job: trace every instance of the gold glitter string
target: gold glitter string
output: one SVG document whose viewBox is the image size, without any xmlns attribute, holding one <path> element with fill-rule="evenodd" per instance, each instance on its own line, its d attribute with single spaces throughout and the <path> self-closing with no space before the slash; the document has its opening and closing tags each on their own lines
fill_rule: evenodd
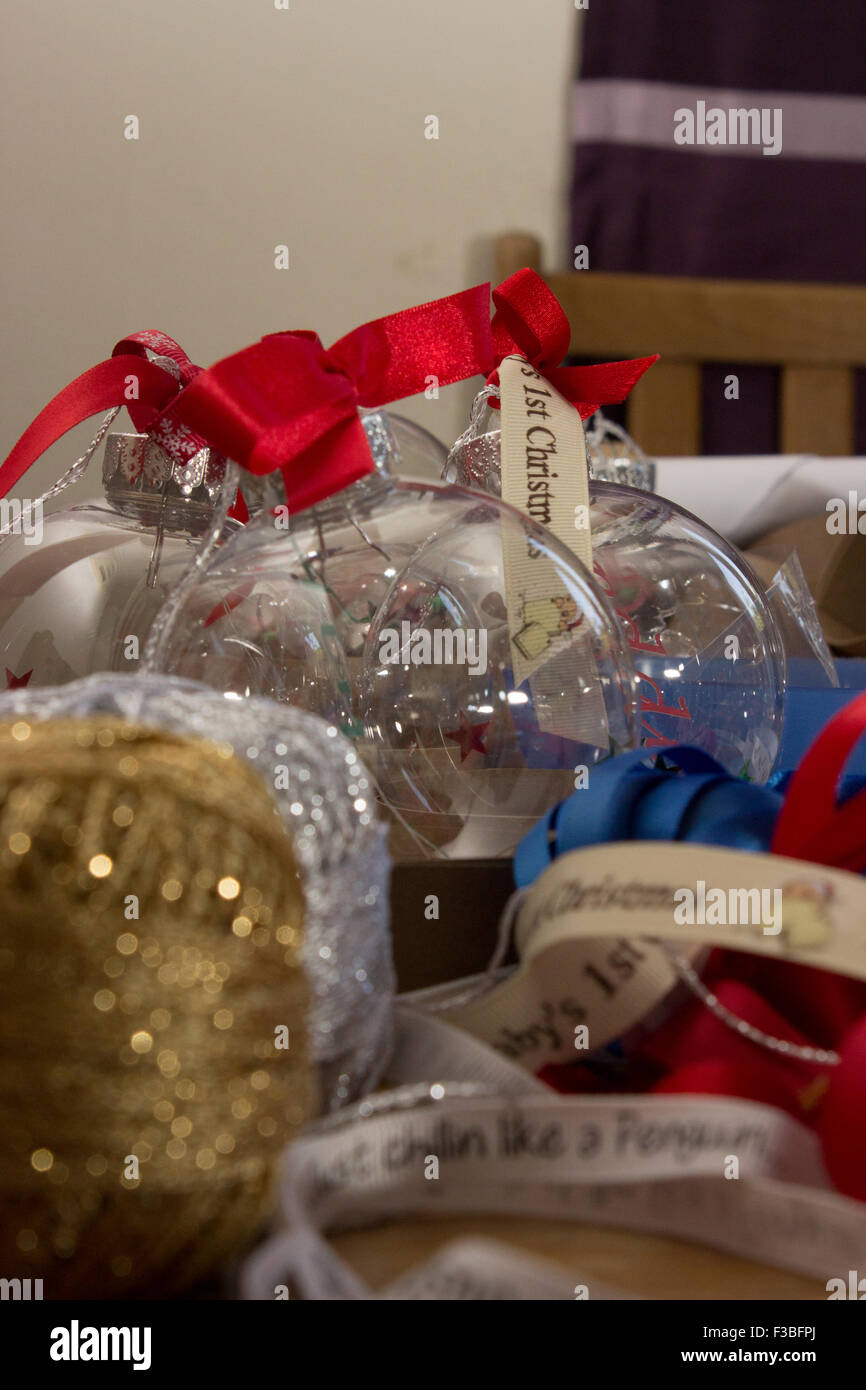
<svg viewBox="0 0 866 1390">
<path fill-rule="evenodd" d="M 45 1298 L 174 1294 L 214 1269 L 253 1236 L 269 1205 L 275 1156 L 315 1107 L 315 1089 L 306 1049 L 307 988 L 300 964 L 303 900 L 287 835 L 261 780 L 226 747 L 125 725 L 115 718 L 0 724 L 0 1277 L 42 1277 Z"/>
</svg>

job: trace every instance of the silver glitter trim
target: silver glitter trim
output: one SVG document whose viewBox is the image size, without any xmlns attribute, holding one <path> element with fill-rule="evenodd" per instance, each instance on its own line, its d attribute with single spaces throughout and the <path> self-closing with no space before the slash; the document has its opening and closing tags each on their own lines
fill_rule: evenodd
<svg viewBox="0 0 866 1390">
<path fill-rule="evenodd" d="M 376 469 L 387 474 L 398 471 L 400 456 L 397 441 L 389 419 L 383 411 L 361 411 L 361 418 Z"/>
<path fill-rule="evenodd" d="M 6 692 L 0 695 L 0 720 L 82 717 L 102 713 L 181 734 L 231 744 L 236 753 L 259 772 L 272 794 L 292 841 L 305 894 L 306 922 L 303 957 L 313 996 L 308 1024 L 311 1052 L 318 1064 L 325 1107 L 334 1110 L 375 1086 L 389 1059 L 394 981 L 389 932 L 389 900 L 386 828 L 376 820 L 370 777 L 350 743 L 318 716 L 257 697 L 234 701 L 193 681 L 168 676 L 99 674 L 60 687 Z"/>
<path fill-rule="evenodd" d="M 692 992 L 717 1019 L 730 1029 L 754 1043 L 778 1054 L 816 1065 L 838 1065 L 841 1060 L 839 1054 L 832 1050 L 797 1044 L 764 1032 L 726 1008 L 707 987 L 688 960 L 666 942 L 658 941 L 673 963 L 680 977 Z"/>
</svg>

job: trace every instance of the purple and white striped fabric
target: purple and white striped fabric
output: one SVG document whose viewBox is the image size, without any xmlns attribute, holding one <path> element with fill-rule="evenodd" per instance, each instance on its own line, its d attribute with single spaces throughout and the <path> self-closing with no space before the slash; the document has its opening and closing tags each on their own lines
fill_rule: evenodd
<svg viewBox="0 0 866 1390">
<path fill-rule="evenodd" d="M 723 3 L 685 0 L 593 0 L 584 16 L 582 69 L 573 93 L 572 244 L 588 246 L 590 269 L 676 275 L 859 283 L 866 279 L 866 0 L 727 0 Z M 770 367 L 740 368 L 740 409 L 731 412 L 722 390 L 723 369 L 710 366 L 704 372 L 704 452 L 773 452 L 777 446 L 777 372 Z M 866 453 L 866 379 L 859 382 L 857 453 Z"/>
</svg>

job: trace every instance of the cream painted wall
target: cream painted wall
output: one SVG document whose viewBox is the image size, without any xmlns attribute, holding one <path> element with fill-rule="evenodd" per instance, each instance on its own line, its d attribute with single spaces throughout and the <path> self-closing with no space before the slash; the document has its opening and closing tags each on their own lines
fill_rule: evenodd
<svg viewBox="0 0 866 1390">
<path fill-rule="evenodd" d="M 1 458 L 50 396 L 133 329 L 157 326 L 175 337 L 204 365 L 272 330 L 313 326 L 327 344 L 362 320 L 489 278 L 491 238 L 513 227 L 540 234 L 551 260 L 561 261 L 566 229 L 568 81 L 574 69 L 579 14 L 571 0 L 290 0 L 290 10 L 276 10 L 274 0 L 4 0 L 0 17 L 0 133 L 2 140 L 2 214 Z M 449 442 L 463 428 L 471 390 L 455 386 L 435 402 L 415 401 L 405 410 Z M 37 496 L 94 433 L 87 426 L 50 453 L 16 491 Z M 440 140 L 424 139 L 424 119 L 432 113 L 440 119 Z M 290 246 L 290 270 L 274 269 L 274 246 Z M 140 140 L 124 140 L 124 117 L 139 117 Z M 75 490 L 76 497 L 99 490 L 94 478 Z"/>
</svg>

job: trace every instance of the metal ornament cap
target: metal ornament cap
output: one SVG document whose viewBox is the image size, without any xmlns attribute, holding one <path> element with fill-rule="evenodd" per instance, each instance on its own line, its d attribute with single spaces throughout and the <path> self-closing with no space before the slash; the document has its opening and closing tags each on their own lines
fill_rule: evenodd
<svg viewBox="0 0 866 1390">
<path fill-rule="evenodd" d="M 224 480 L 227 463 L 223 456 L 210 449 L 202 449 L 185 464 L 175 463 L 160 445 L 146 435 L 127 433 L 112 433 L 107 436 L 103 461 L 103 483 L 107 499 L 117 510 L 151 524 L 161 520 L 169 527 L 196 531 L 205 517 L 210 515 Z"/>
</svg>

